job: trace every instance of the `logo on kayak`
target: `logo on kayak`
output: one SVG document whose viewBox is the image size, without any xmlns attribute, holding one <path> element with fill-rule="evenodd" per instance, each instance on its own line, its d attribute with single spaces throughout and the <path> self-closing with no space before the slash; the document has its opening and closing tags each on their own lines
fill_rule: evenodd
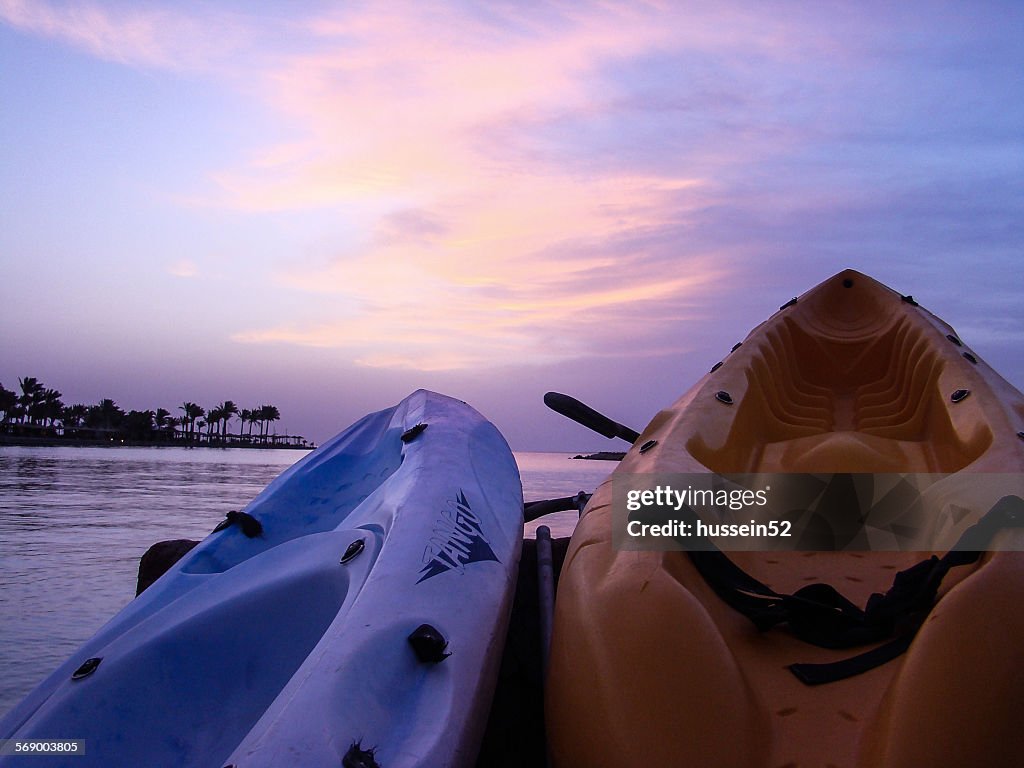
<svg viewBox="0 0 1024 768">
<path fill-rule="evenodd" d="M 482 533 L 480 521 L 471 508 L 462 490 L 441 512 L 423 555 L 424 564 L 417 583 L 447 571 L 464 572 L 466 565 L 474 562 L 493 561 L 500 562 Z"/>
</svg>

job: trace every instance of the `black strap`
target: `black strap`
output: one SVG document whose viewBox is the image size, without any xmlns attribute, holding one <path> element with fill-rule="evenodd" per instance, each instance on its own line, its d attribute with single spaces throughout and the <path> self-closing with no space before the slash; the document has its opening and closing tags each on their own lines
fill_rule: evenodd
<svg viewBox="0 0 1024 768">
<path fill-rule="evenodd" d="M 810 686 L 830 683 L 860 674 L 894 659 L 906 651 L 914 638 L 914 634 L 907 634 L 859 655 L 834 662 L 821 664 L 805 663 L 795 663 L 787 667 L 803 684 Z"/>
<path fill-rule="evenodd" d="M 889 590 L 885 594 L 873 593 L 863 611 L 830 585 L 822 583 L 811 584 L 790 595 L 776 592 L 744 571 L 708 540 L 701 540 L 702 550 L 688 549 L 689 557 L 705 581 L 722 600 L 750 619 L 761 632 L 785 622 L 798 638 L 816 646 L 836 649 L 859 646 L 894 637 L 890 642 L 848 659 L 826 664 L 794 664 L 789 668 L 804 684 L 813 685 L 840 680 L 876 667 L 897 657 L 907 649 L 934 605 L 940 584 L 947 573 L 954 567 L 977 562 L 998 530 L 1024 525 L 1024 499 L 1006 495 L 980 521 L 965 531 L 951 550 L 941 558 L 933 556 L 897 573 Z M 696 513 L 687 507 L 682 516 L 692 524 L 697 520 Z"/>
</svg>

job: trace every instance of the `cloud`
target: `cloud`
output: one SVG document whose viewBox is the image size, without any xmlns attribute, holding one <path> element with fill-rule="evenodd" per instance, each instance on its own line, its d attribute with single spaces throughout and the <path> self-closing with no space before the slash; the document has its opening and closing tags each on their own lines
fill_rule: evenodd
<svg viewBox="0 0 1024 768">
<path fill-rule="evenodd" d="M 288 139 L 254 154 L 249 164 L 218 169 L 210 174 L 211 189 L 192 202 L 250 212 L 285 212 L 315 207 L 336 208 L 373 201 L 392 208 L 434 207 L 438 199 L 467 194 L 486 195 L 492 187 L 537 175 L 568 173 L 586 184 L 587 168 L 566 162 L 587 152 L 588 136 L 554 136 L 554 146 L 537 147 L 551 127 L 609 123 L 625 112 L 650 108 L 652 99 L 631 102 L 614 73 L 632 63 L 688 47 L 705 50 L 724 38 L 715 18 L 649 5 L 610 4 L 575 10 L 571 7 L 490 8 L 486 14 L 457 5 L 398 4 L 358 6 L 296 23 L 309 35 L 307 51 L 279 57 L 258 72 L 260 93 L 288 127 Z M 732 29 L 725 37 L 728 45 L 791 54 L 777 37 L 757 31 L 749 21 L 741 26 L 753 41 Z M 720 93 L 707 82 L 695 86 L 687 72 L 674 90 L 702 92 L 696 108 L 737 96 Z M 614 164 L 614 153 L 632 150 L 621 142 L 601 159 L 594 150 L 589 156 L 591 176 Z"/>
<path fill-rule="evenodd" d="M 304 131 L 307 138 L 266 152 L 280 161 L 224 169 L 210 176 L 219 192 L 202 202 L 258 214 L 322 207 L 358 221 L 363 234 L 341 252 L 323 253 L 319 264 L 287 262 L 277 273 L 280 285 L 331 306 L 332 319 L 250 327 L 233 337 L 245 343 L 286 343 L 338 349 L 363 365 L 435 369 L 552 360 L 603 353 L 640 354 L 649 347 L 631 331 L 626 340 L 613 328 L 638 303 L 686 306 L 707 281 L 727 271 L 693 250 L 673 254 L 672 266 L 685 265 L 685 276 L 663 271 L 666 264 L 638 246 L 651 232 L 679 228 L 690 211 L 707 204 L 708 181 L 665 168 L 640 175 L 601 161 L 588 170 L 543 153 L 525 156 L 521 147 L 569 114 L 594 119 L 620 108 L 601 93 L 601 67 L 675 44 L 671 32 L 650 7 L 608 6 L 579 13 L 547 9 L 544 24 L 510 6 L 494 11 L 500 18 L 467 16 L 454 5 L 429 10 L 410 4 L 398 12 L 380 7 L 311 20 L 307 26 L 324 49 L 288 60 L 268 81 L 269 102 Z M 651 318 L 644 330 L 657 339 Z"/>
<path fill-rule="evenodd" d="M 316 346 L 370 366 L 445 369 L 571 357 L 658 354 L 686 347 L 676 330 L 682 322 L 714 316 L 713 297 L 781 282 L 780 262 L 815 270 L 822 263 L 893 265 L 911 244 L 937 245 L 955 225 L 975 234 L 969 210 L 927 200 L 969 200 L 972 212 L 1013 226 L 1018 187 L 992 207 L 1005 178 L 1020 177 L 1013 101 L 987 89 L 986 68 L 962 65 L 959 54 L 982 46 L 998 25 L 989 17 L 959 36 L 967 11 L 789 6 L 758 12 L 746 4 L 599 3 L 591 4 L 352 3 L 340 8 L 290 4 L 287 20 L 192 6 L 56 4 L 0 0 L 0 17 L 16 28 L 63 41 L 102 59 L 137 66 L 210 73 L 260 101 L 269 124 L 238 126 L 246 159 L 199 171 L 201 187 L 174 197 L 195 209 L 301 232 L 308 221 L 321 226 L 277 246 L 274 290 L 302 312 L 284 321 L 239 312 L 238 343 Z M 938 210 L 946 230 L 928 230 Z M 173 274 L 196 274 L 182 262 Z"/>
<path fill-rule="evenodd" d="M 250 31 L 238 16 L 222 12 L 204 11 L 202 15 L 141 3 L 115 5 L 92 2 L 71 2 L 60 5 L 39 0 L 0 0 L 0 21 L 26 33 L 58 40 L 103 60 L 136 67 L 204 72 L 224 67 L 234 54 L 249 45 Z"/>
<path fill-rule="evenodd" d="M 411 220 L 428 222 L 429 239 L 379 240 L 363 253 L 341 255 L 316 271 L 284 271 L 279 278 L 285 285 L 323 299 L 340 316 L 330 321 L 257 327 L 234 335 L 236 341 L 248 343 L 285 343 L 341 350 L 361 365 L 429 370 L 546 362 L 599 355 L 628 356 L 667 352 L 665 331 L 706 304 L 710 286 L 729 272 L 703 253 L 679 253 L 678 242 L 702 188 L 698 181 L 624 178 L 604 181 L 596 188 L 545 181 L 539 188 L 507 192 L 500 205 L 463 203 L 463 228 L 450 230 L 435 225 L 448 217 L 417 211 Z M 687 347 L 677 339 L 670 348 L 678 351 Z"/>
<path fill-rule="evenodd" d="M 407 208 L 384 215 L 377 227 L 374 237 L 375 244 L 385 247 L 395 245 L 414 243 L 425 245 L 436 240 L 451 231 L 451 225 L 440 217 L 425 209 Z"/>
<path fill-rule="evenodd" d="M 194 278 L 199 275 L 199 269 L 196 263 L 189 259 L 182 259 L 171 265 L 168 269 L 168 273 L 176 277 L 188 279 Z"/>
</svg>

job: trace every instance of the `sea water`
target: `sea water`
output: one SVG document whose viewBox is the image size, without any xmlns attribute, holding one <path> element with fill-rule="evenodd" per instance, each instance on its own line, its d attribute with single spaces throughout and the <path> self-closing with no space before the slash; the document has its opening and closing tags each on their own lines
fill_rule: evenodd
<svg viewBox="0 0 1024 768">
<path fill-rule="evenodd" d="M 273 479 L 307 452 L 291 450 L 151 448 L 0 447 L 0 717 L 4 714 L 134 597 L 140 557 L 153 542 L 169 539 L 203 539 L 229 510 L 241 509 Z M 570 496 L 581 490 L 592 491 L 615 466 L 609 462 L 571 460 L 566 454 L 516 453 L 527 501 Z M 550 526 L 553 537 L 570 535 L 578 514 L 565 511 L 526 526 L 526 535 L 532 535 L 539 523 Z"/>
</svg>

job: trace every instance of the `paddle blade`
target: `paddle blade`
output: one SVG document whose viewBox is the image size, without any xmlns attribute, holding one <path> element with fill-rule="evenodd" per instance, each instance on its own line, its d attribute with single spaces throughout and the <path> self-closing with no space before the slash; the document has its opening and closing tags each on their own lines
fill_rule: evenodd
<svg viewBox="0 0 1024 768">
<path fill-rule="evenodd" d="M 632 443 L 639 439 L 639 433 L 625 426 L 614 421 L 572 397 L 558 392 L 549 392 L 544 395 L 544 402 L 549 408 L 586 427 L 608 438 L 618 437 Z"/>
</svg>

